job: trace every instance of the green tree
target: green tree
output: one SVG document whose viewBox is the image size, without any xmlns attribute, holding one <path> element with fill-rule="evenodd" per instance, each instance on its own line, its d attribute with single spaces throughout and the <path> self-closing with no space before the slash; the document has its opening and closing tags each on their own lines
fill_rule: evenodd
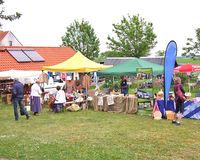
<svg viewBox="0 0 200 160">
<path fill-rule="evenodd" d="M 106 61 L 104 60 L 108 57 L 123 57 L 123 54 L 121 52 L 111 51 L 106 51 L 101 53 L 100 52 L 99 57 L 95 58 L 96 63 L 97 62 L 101 62 Z"/>
<path fill-rule="evenodd" d="M 66 46 L 71 47 L 76 50 L 81 52 L 82 53 L 87 57 L 92 60 L 98 57 L 99 51 L 100 51 L 99 46 L 100 46 L 100 42 L 95 33 L 94 30 L 89 23 L 83 20 L 80 22 L 79 23 L 76 19 L 68 28 L 67 26 L 67 30 L 65 34 L 62 38 L 62 46 Z"/>
<path fill-rule="evenodd" d="M 157 41 L 155 41 L 156 37 L 157 37 L 153 31 L 153 24 L 145 21 L 144 19 L 139 17 L 139 15 L 135 16 L 132 16 L 132 18 L 129 14 L 128 17 L 124 17 L 121 21 L 121 23 L 113 24 L 114 30 L 113 28 L 113 32 L 116 34 L 115 38 L 113 37 L 108 36 L 108 40 L 107 44 L 109 48 L 115 51 L 123 53 L 123 56 L 129 56 L 138 57 L 145 56 L 149 55 L 150 49 L 152 49 L 157 43 Z"/>
<path fill-rule="evenodd" d="M 192 56 L 190 57 L 195 58 L 196 55 L 199 54 L 200 48 L 200 28 L 199 28 L 197 29 L 196 30 L 196 36 L 197 40 L 196 42 L 191 38 L 187 38 L 187 40 L 186 47 L 183 47 L 183 48 L 184 54 L 183 52 L 182 56 Z"/>
<path fill-rule="evenodd" d="M 160 50 L 156 52 L 156 56 L 164 56 L 165 52 L 164 50 Z"/>
<path fill-rule="evenodd" d="M 4 14 L 5 10 L 4 7 L 1 7 L 0 12 L 0 19 L 3 20 L 7 20 L 12 21 L 16 19 L 19 19 L 20 18 L 22 14 L 21 14 L 17 12 L 14 14 L 10 15 L 6 15 Z M 3 5 L 4 3 L 4 1 L 2 0 L 0 0 L 0 5 Z M 2 22 L 0 22 L 0 27 L 2 27 Z"/>
</svg>

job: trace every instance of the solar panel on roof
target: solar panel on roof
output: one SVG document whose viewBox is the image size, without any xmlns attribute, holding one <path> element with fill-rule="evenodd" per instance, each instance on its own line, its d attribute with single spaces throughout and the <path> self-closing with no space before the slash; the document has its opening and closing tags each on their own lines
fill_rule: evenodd
<svg viewBox="0 0 200 160">
<path fill-rule="evenodd" d="M 27 57 L 21 49 L 8 49 L 8 51 L 13 58 L 16 58 L 14 59 L 18 62 L 30 62 L 32 61 L 28 58 L 30 57 Z"/>
<path fill-rule="evenodd" d="M 45 59 L 39 54 L 34 50 L 32 49 L 22 49 L 25 54 L 34 62 L 38 62 L 45 61 Z"/>
</svg>

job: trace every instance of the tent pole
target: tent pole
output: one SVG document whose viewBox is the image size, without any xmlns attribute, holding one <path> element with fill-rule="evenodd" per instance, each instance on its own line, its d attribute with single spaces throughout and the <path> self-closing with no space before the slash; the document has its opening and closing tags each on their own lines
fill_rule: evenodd
<svg viewBox="0 0 200 160">
<path fill-rule="evenodd" d="M 152 104 L 151 102 L 153 108 L 154 105 L 154 91 L 153 78 L 154 78 L 153 75 L 153 69 L 151 72 L 152 85 Z"/>
<path fill-rule="evenodd" d="M 43 83 L 42 81 L 42 86 L 44 89 L 44 74 L 43 76 L 44 72 L 42 69 L 42 77 Z"/>
<path fill-rule="evenodd" d="M 190 94 L 190 77 L 189 75 L 188 82 L 188 88 Z"/>
<path fill-rule="evenodd" d="M 151 107 L 155 106 L 154 105 L 154 95 L 153 82 L 153 69 L 151 67 L 151 74 L 152 84 L 151 88 L 152 86 L 152 97 L 150 101 L 150 105 L 153 105 Z"/>
<path fill-rule="evenodd" d="M 113 77 L 113 88 L 114 86 L 114 75 Z"/>
</svg>

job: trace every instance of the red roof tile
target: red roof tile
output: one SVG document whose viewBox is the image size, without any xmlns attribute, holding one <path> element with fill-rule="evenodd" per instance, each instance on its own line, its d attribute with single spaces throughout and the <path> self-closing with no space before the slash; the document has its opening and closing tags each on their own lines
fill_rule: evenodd
<svg viewBox="0 0 200 160">
<path fill-rule="evenodd" d="M 68 59 L 76 53 L 72 48 L 66 47 L 41 47 L 23 46 L 0 46 L 0 71 L 11 70 L 9 69 L 24 70 L 41 70 L 43 66 L 49 66 L 57 64 L 62 62 Z M 8 48 L 19 48 L 34 49 L 46 60 L 43 62 L 18 62 L 10 55 L 6 49 L 10 49 Z"/>
<path fill-rule="evenodd" d="M 6 35 L 7 33 L 8 35 L 8 31 L 3 32 L 5 31 L 0 31 L 0 42 Z"/>
</svg>

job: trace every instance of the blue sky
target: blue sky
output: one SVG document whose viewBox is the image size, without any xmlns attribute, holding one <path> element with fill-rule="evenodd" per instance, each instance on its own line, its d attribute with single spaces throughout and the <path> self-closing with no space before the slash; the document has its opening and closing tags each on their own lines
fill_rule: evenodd
<svg viewBox="0 0 200 160">
<path fill-rule="evenodd" d="M 138 14 L 147 21 L 153 23 L 154 27 L 155 34 L 156 32 L 158 44 L 151 52 L 154 53 L 159 50 L 165 50 L 167 43 L 171 40 L 176 40 L 178 47 L 178 54 L 182 53 L 182 47 L 184 47 L 188 37 L 195 38 L 195 29 L 200 28 L 199 14 L 200 16 L 199 4 L 198 0 L 145 0 L 103 0 L 99 1 L 91 0 L 50 0 L 6 0 L 4 7 L 7 13 L 14 13 L 16 10 L 24 15 L 18 20 L 11 22 L 3 22 L 3 30 L 9 30 L 13 32 L 23 45 L 30 46 L 58 46 L 62 43 L 60 38 L 64 35 L 67 26 L 75 20 L 79 20 L 83 19 L 87 21 L 91 24 L 100 40 L 101 44 L 101 51 L 107 51 L 106 44 L 108 34 L 112 36 L 112 23 L 118 23 L 122 18 L 122 16 L 132 15 L 136 15 Z"/>
</svg>

